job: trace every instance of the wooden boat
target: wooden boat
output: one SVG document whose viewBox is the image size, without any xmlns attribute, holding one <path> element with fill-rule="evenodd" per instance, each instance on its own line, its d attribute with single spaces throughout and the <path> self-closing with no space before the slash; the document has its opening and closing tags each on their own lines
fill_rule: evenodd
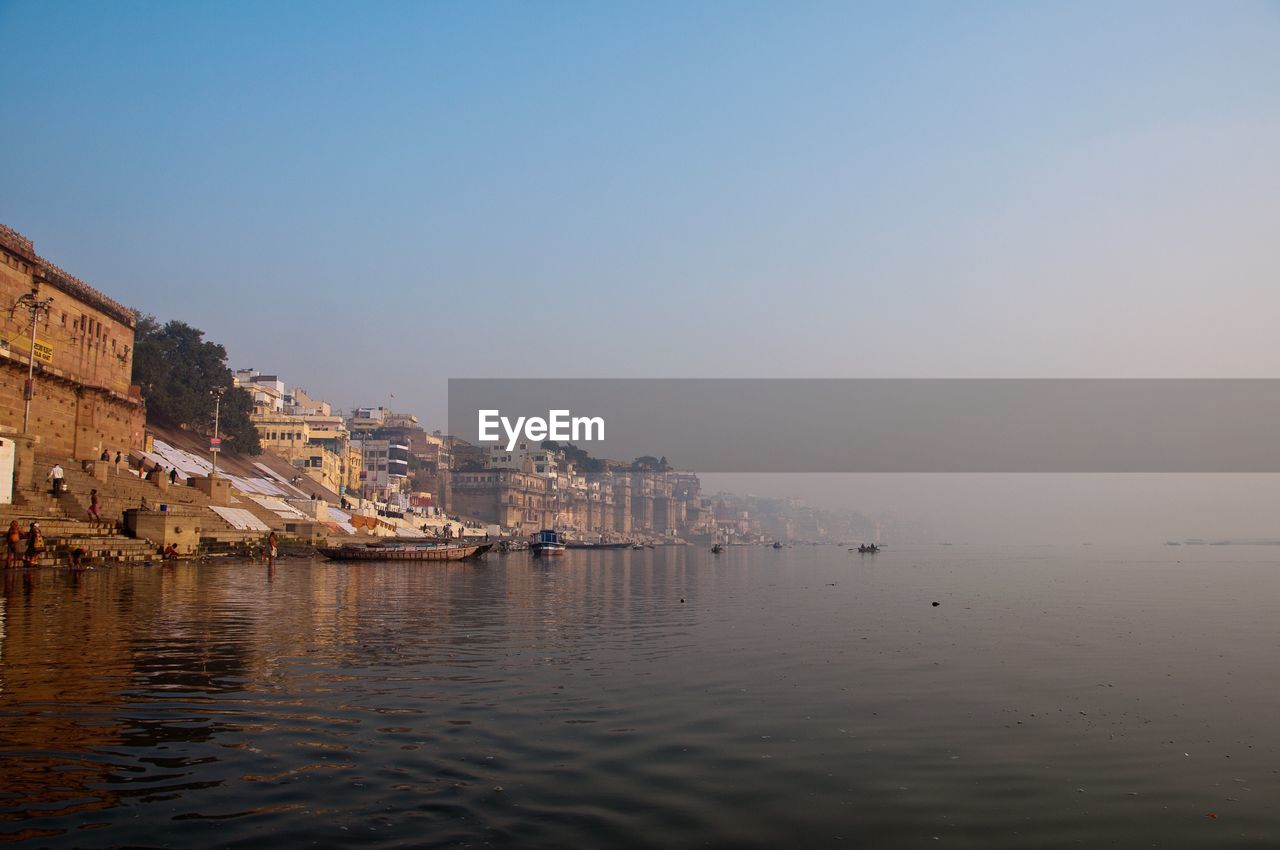
<svg viewBox="0 0 1280 850">
<path fill-rule="evenodd" d="M 721 543 L 717 542 L 712 546 L 710 551 L 714 554 L 719 554 L 724 551 L 724 547 Z"/>
<path fill-rule="evenodd" d="M 869 545 L 859 545 L 857 552 L 865 554 L 871 553 L 872 554 L 880 552 L 880 547 L 876 544 L 871 544 Z"/>
<path fill-rule="evenodd" d="M 389 545 L 385 544 L 347 544 L 336 547 L 320 547 L 318 551 L 328 559 L 341 561 L 447 561 L 468 559 L 481 556 L 492 548 L 492 544 L 432 544 Z"/>
<path fill-rule="evenodd" d="M 530 548 L 534 555 L 546 556 L 563 555 L 566 547 L 562 536 L 559 531 L 552 529 L 544 529 L 537 533 L 536 539 L 531 543 Z"/>
</svg>

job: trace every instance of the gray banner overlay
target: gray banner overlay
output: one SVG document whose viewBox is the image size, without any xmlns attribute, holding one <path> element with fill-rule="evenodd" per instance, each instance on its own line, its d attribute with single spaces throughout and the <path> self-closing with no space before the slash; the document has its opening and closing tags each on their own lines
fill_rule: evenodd
<svg viewBox="0 0 1280 850">
<path fill-rule="evenodd" d="M 574 441 L 592 456 L 628 461 L 641 456 L 667 457 L 673 467 L 706 472 L 1049 472 L 1072 473 L 1139 472 L 1280 472 L 1280 379 L 1099 380 L 1095 379 L 924 379 L 450 379 L 449 384 L 449 433 L 481 446 L 507 445 L 507 433 L 498 426 L 499 443 L 479 441 L 479 410 L 496 410 L 513 425 L 518 417 L 547 417 L 552 409 L 604 420 L 604 440 Z"/>
</svg>

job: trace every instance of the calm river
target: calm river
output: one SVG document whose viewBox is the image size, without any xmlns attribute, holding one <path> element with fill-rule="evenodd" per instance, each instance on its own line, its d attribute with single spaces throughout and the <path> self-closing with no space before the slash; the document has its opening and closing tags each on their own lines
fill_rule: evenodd
<svg viewBox="0 0 1280 850">
<path fill-rule="evenodd" d="M 1280 844 L 1280 547 L 1012 548 L 896 547 L 870 557 L 836 548 L 580 552 L 545 563 L 517 553 L 469 565 L 337 564 L 293 558 L 274 567 L 237 563 L 7 573 L 0 605 L 0 841 L 55 847 L 369 846 L 628 847 L 1275 847 Z"/>
</svg>

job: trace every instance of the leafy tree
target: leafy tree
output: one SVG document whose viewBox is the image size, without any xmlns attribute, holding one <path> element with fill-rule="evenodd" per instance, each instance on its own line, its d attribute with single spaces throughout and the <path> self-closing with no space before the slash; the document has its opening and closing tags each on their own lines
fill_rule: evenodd
<svg viewBox="0 0 1280 850">
<path fill-rule="evenodd" d="M 648 471 L 665 472 L 670 470 L 670 466 L 665 456 L 658 458 L 651 456 L 642 456 L 633 460 L 632 467 L 633 471 Z"/>
<path fill-rule="evenodd" d="M 567 461 L 573 464 L 578 472 L 585 473 L 598 473 L 604 471 L 605 467 L 604 461 L 593 457 L 586 451 L 568 442 L 562 443 L 552 440 L 548 440 L 541 443 L 542 448 L 550 450 L 556 450 L 563 453 Z"/>
<path fill-rule="evenodd" d="M 225 349 L 222 345 L 204 340 L 204 332 L 180 321 L 173 320 L 161 325 L 154 316 L 139 314 L 135 332 L 133 382 L 140 386 L 150 415 L 175 424 L 183 424 L 212 435 L 214 424 L 214 404 L 211 391 L 220 387 L 225 391 L 220 405 L 219 430 L 225 449 L 255 455 L 262 453 L 258 433 L 250 419 L 253 399 L 247 391 L 234 387 Z"/>
</svg>

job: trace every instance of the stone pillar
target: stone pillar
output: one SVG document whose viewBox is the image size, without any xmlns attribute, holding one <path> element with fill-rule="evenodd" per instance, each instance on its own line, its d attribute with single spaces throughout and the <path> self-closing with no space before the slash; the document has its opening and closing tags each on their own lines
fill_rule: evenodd
<svg viewBox="0 0 1280 850">
<path fill-rule="evenodd" d="M 39 435 L 24 433 L 11 434 L 15 444 L 14 491 L 35 489 L 41 478 L 37 475 L 35 453 L 41 439 Z"/>
<path fill-rule="evenodd" d="M 210 477 L 194 477 L 190 479 L 190 485 L 207 496 L 212 505 L 223 506 L 229 506 L 231 497 L 231 483 L 223 477 Z"/>
</svg>

